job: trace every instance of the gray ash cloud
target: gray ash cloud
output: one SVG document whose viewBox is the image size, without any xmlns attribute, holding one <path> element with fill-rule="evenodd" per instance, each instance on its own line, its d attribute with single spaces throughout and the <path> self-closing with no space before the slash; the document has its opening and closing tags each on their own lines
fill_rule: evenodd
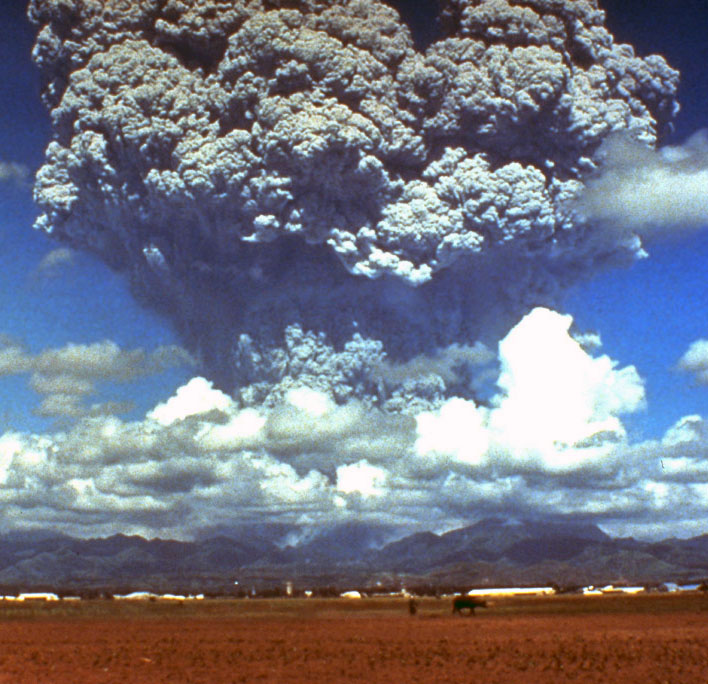
<svg viewBox="0 0 708 684">
<path fill-rule="evenodd" d="M 355 399 L 395 412 L 437 406 L 450 395 L 473 397 L 477 389 L 464 372 L 418 374 L 406 379 L 380 369 L 478 342 L 493 345 L 532 306 L 553 306 L 563 288 L 605 264 L 629 262 L 643 251 L 632 231 L 609 231 L 569 209 L 598 168 L 598 149 L 612 134 L 623 133 L 650 150 L 675 113 L 678 75 L 660 56 L 637 57 L 630 46 L 616 44 L 604 26 L 604 14 L 593 0 L 446 0 L 441 3 L 440 37 L 421 52 L 394 8 L 373 0 L 31 0 L 28 14 L 39 30 L 33 56 L 43 75 L 45 103 L 52 112 L 53 136 L 35 184 L 39 228 L 68 245 L 93 252 L 129 276 L 139 296 L 170 316 L 208 375 L 245 405 L 276 404 L 290 388 L 306 385 L 331 395 L 339 404 Z"/>
</svg>

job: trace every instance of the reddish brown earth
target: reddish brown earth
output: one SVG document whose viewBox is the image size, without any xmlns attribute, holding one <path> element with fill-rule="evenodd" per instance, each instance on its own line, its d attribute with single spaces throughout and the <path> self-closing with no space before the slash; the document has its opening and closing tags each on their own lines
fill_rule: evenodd
<svg viewBox="0 0 708 684">
<path fill-rule="evenodd" d="M 50 610 L 30 616 L 0 615 L 0 684 L 223 684 L 236 682 L 282 684 L 359 682 L 374 683 L 478 683 L 493 684 L 577 682 L 663 684 L 705 684 L 708 680 L 708 612 L 703 608 L 666 610 L 666 602 L 654 610 L 641 603 L 641 610 L 627 612 L 620 606 L 609 612 L 549 612 L 493 607 L 473 618 L 450 617 L 445 609 L 423 606 L 416 617 L 406 615 L 402 605 L 377 613 L 361 609 L 268 614 L 272 609 L 230 618 L 226 612 L 187 613 L 178 609 L 129 614 L 124 612 L 99 611 L 92 614 L 61 614 Z"/>
</svg>

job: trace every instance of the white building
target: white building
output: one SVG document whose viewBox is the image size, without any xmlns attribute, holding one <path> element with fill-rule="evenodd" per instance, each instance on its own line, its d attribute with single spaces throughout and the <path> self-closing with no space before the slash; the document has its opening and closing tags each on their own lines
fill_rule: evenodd
<svg viewBox="0 0 708 684">
<path fill-rule="evenodd" d="M 555 594 L 555 588 L 548 586 L 546 587 L 511 587 L 495 588 L 475 589 L 468 591 L 467 596 L 474 597 L 493 597 L 516 596 L 533 596 L 550 595 Z"/>
<path fill-rule="evenodd" d="M 114 599 L 119 600 L 155 600 L 159 597 L 157 595 L 151 592 L 143 591 L 138 591 L 123 595 L 118 594 L 114 595 Z"/>
<path fill-rule="evenodd" d="M 604 594 L 635 594 L 640 593 L 645 591 L 645 588 L 642 586 L 615 586 L 611 584 L 599 589 Z"/>
<path fill-rule="evenodd" d="M 54 593 L 21 593 L 17 598 L 18 601 L 59 601 L 59 596 Z"/>
<path fill-rule="evenodd" d="M 353 590 L 351 591 L 346 591 L 340 594 L 341 599 L 342 598 L 353 599 L 360 599 L 362 598 L 362 594 L 358 591 Z"/>
</svg>

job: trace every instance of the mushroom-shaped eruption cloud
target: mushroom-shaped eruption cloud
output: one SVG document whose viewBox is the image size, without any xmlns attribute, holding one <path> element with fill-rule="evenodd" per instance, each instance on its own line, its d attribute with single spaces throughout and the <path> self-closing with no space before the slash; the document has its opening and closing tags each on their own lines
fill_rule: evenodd
<svg viewBox="0 0 708 684">
<path fill-rule="evenodd" d="M 638 238 L 625 231 L 610 235 L 570 208 L 597 166 L 597 150 L 607 137 L 621 132 L 651 149 L 675 113 L 678 75 L 660 56 L 637 57 L 630 46 L 615 44 L 595 0 L 447 0 L 440 2 L 440 38 L 421 53 L 394 7 L 372 0 L 30 0 L 29 16 L 39 29 L 34 56 L 44 78 L 44 99 L 51 112 L 54 133 L 36 180 L 37 227 L 69 245 L 91 251 L 130 276 L 137 294 L 171 316 L 209 376 L 244 404 L 274 404 L 293 387 L 309 386 L 342 403 L 354 398 L 390 411 L 432 409 L 451 395 L 470 397 L 475 391 L 472 375 L 479 342 L 492 345 L 533 306 L 552 306 L 565 286 L 603 264 L 629 261 L 643 252 Z M 437 360 L 425 374 L 402 378 L 390 368 L 428 357 Z M 455 372 L 435 372 L 450 349 L 458 363 Z"/>
</svg>

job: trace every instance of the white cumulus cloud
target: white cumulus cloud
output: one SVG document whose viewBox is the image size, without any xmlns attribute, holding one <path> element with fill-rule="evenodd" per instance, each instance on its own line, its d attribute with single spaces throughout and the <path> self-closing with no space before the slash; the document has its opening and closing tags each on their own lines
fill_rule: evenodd
<svg viewBox="0 0 708 684">
<path fill-rule="evenodd" d="M 29 175 L 29 170 L 25 165 L 14 162 L 6 162 L 0 161 L 0 182 L 7 182 L 22 183 L 26 181 Z"/>
<path fill-rule="evenodd" d="M 489 407 L 477 407 L 473 402 L 460 399 L 450 399 L 436 412 L 418 414 L 416 449 L 419 455 L 439 458 L 446 455 L 468 465 L 492 467 L 502 461 L 512 470 L 522 464 L 549 471 L 569 471 L 605 458 L 615 450 L 617 442 L 626 436 L 620 416 L 644 408 L 645 398 L 643 382 L 634 367 L 619 368 L 608 356 L 591 356 L 570 333 L 572 318 L 538 307 L 521 320 L 499 344 L 500 373 L 497 380 L 498 390 Z"/>
<path fill-rule="evenodd" d="M 696 132 L 683 145 L 652 149 L 626 135 L 617 135 L 609 138 L 603 145 L 600 156 L 602 160 L 598 174 L 587 183 L 580 202 L 581 210 L 590 217 L 623 231 L 634 231 L 645 234 L 692 230 L 708 227 L 708 130 Z"/>
<path fill-rule="evenodd" d="M 573 318 L 540 307 L 527 315 L 499 345 L 501 368 L 498 384 L 501 390 L 495 401 L 496 407 L 490 414 L 490 427 L 496 437 L 495 441 L 515 455 L 535 451 L 551 465 L 557 453 L 578 445 L 599 434 L 621 438 L 625 434 L 619 415 L 637 411 L 645 405 L 644 385 L 634 366 L 616 369 L 616 363 L 606 356 L 591 357 L 569 333 Z"/>
<path fill-rule="evenodd" d="M 371 465 L 367 460 L 363 460 L 349 465 L 342 465 L 337 468 L 337 481 L 336 486 L 338 491 L 342 493 L 359 493 L 366 497 L 379 496 L 385 493 L 385 483 L 387 476 L 386 471 L 381 468 Z"/>
<path fill-rule="evenodd" d="M 212 383 L 201 377 L 195 377 L 176 391 L 175 395 L 171 397 L 165 402 L 158 405 L 148 413 L 148 417 L 166 427 L 191 416 L 205 414 L 211 411 L 219 411 L 223 412 L 229 409 L 233 403 L 229 396 L 214 388 Z"/>
<path fill-rule="evenodd" d="M 708 515 L 708 429 L 700 416 L 688 416 L 671 428 L 662 439 L 630 444 L 621 417 L 644 406 L 644 385 L 633 367 L 622 368 L 606 356 L 586 351 L 571 333 L 571 318 L 538 308 L 522 319 L 499 345 L 497 392 L 486 405 L 454 397 L 414 416 L 394 416 L 355 400 L 339 405 L 326 392 L 294 387 L 279 404 L 244 407 L 203 378 L 193 378 L 139 420 L 129 421 L 99 412 L 82 416 L 64 430 L 34 435 L 9 431 L 0 436 L 0 497 L 9 519 L 19 525 L 48 525 L 73 534 L 94 535 L 120 531 L 187 538 L 203 529 L 257 522 L 305 524 L 314 529 L 352 520 L 406 530 L 448 528 L 485 514 L 504 512 L 512 515 L 579 514 L 595 518 L 611 531 L 655 535 L 675 524 L 690 531 Z M 72 384 L 58 376 L 47 389 L 71 389 Z"/>
<path fill-rule="evenodd" d="M 704 339 L 700 339 L 693 342 L 678 362 L 679 369 L 693 374 L 696 381 L 700 384 L 708 384 L 708 340 Z"/>
</svg>

